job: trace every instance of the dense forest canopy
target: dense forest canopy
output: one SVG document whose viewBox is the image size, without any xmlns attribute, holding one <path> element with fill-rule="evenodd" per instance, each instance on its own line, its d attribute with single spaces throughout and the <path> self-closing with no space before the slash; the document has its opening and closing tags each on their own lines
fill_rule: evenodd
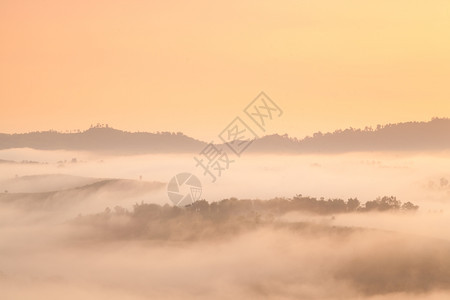
<svg viewBox="0 0 450 300">
<path fill-rule="evenodd" d="M 362 205 L 358 199 L 352 198 L 345 201 L 341 199 L 319 199 L 298 195 L 290 199 L 278 198 L 267 200 L 240 200 L 235 198 L 209 203 L 205 200 L 197 201 L 190 205 L 183 207 L 143 203 L 134 205 L 132 212 L 117 205 L 114 209 L 107 208 L 103 213 L 76 217 L 72 222 L 77 225 L 90 226 L 96 230 L 101 238 L 139 238 L 157 240 L 185 240 L 209 238 L 218 238 L 233 235 L 246 230 L 254 229 L 268 225 L 287 225 L 278 222 L 278 218 L 287 213 L 294 212 L 306 212 L 324 216 L 343 213 L 365 213 L 373 211 L 386 211 L 409 212 L 416 211 L 419 207 L 410 202 L 402 203 L 394 197 L 384 197 L 369 201 Z"/>
</svg>

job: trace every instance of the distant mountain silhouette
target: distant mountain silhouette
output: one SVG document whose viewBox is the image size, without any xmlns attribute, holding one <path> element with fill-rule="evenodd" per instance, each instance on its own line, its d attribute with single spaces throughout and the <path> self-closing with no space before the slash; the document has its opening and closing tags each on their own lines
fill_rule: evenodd
<svg viewBox="0 0 450 300">
<path fill-rule="evenodd" d="M 286 135 L 273 135 L 265 136 L 254 141 L 247 151 L 261 153 L 335 153 L 361 151 L 435 151 L 450 150 L 450 119 L 435 119 L 428 122 L 412 122 L 383 125 L 379 125 L 375 128 L 355 129 L 351 128 L 330 133 L 316 133 L 311 137 L 301 139 L 291 138 Z M 106 127 L 95 127 L 83 132 L 71 133 L 59 133 L 54 131 L 38 132 L 19 134 L 0 134 L 0 149 L 20 148 L 24 147 L 43 150 L 79 150 L 122 154 L 165 153 L 199 153 L 208 143 L 191 138 L 181 133 L 173 133 L 165 132 L 161 133 L 127 132 Z"/>
<path fill-rule="evenodd" d="M 369 128 L 363 129 L 354 129 L 338 130 L 332 133 L 316 133 L 311 137 L 307 137 L 301 140 L 290 138 L 286 135 L 282 136 L 278 135 L 273 135 L 267 136 L 255 141 L 251 147 L 250 151 L 263 152 L 315 153 L 335 153 L 365 151 L 435 151 L 450 150 L 450 119 L 438 119 L 436 118 L 428 122 L 412 122 L 383 125 L 385 126 L 378 125 L 376 129 Z"/>
<path fill-rule="evenodd" d="M 23 148 L 30 148 L 42 150 L 78 150 L 111 153 L 135 154 L 144 153 L 166 153 L 197 152 L 207 144 L 186 136 L 181 133 L 171 133 L 167 132 L 159 133 L 154 133 L 136 132 L 132 133 L 105 127 L 95 127 L 83 132 L 71 133 L 60 133 L 55 131 L 35 132 L 20 134 L 0 134 L 0 149 Z"/>
</svg>

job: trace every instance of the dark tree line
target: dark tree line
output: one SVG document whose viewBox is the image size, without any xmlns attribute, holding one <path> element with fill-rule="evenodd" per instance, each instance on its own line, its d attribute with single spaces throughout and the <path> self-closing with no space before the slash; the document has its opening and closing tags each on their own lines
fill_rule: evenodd
<svg viewBox="0 0 450 300">
<path fill-rule="evenodd" d="M 387 196 L 381 197 L 363 204 L 356 198 L 351 198 L 346 201 L 339 199 L 319 199 L 298 195 L 292 198 L 276 198 L 268 200 L 240 200 L 236 198 L 232 198 L 210 203 L 205 200 L 200 200 L 184 207 L 185 208 L 167 205 L 161 206 L 157 204 L 146 204 L 148 203 L 135 204 L 132 213 L 121 207 L 115 207 L 115 212 L 130 215 L 137 218 L 144 217 L 149 218 L 170 217 L 194 213 L 203 216 L 207 216 L 215 220 L 225 220 L 233 217 L 247 215 L 281 215 L 290 212 L 308 212 L 325 215 L 352 212 L 393 211 L 416 211 L 420 207 L 410 202 L 403 203 L 393 196 Z"/>
<path fill-rule="evenodd" d="M 235 198 L 209 203 L 205 200 L 197 201 L 190 205 L 183 207 L 147 203 L 135 204 L 132 211 L 117 206 L 113 209 L 108 208 L 102 213 L 84 216 L 80 216 L 71 222 L 75 224 L 92 227 L 95 238 L 129 239 L 138 238 L 156 240 L 200 240 L 204 238 L 218 238 L 230 236 L 246 231 L 266 226 L 288 226 L 282 222 L 278 221 L 277 217 L 289 212 L 308 212 L 323 215 L 329 215 L 349 212 L 358 213 L 363 213 L 371 211 L 414 211 L 419 208 L 410 202 L 403 204 L 394 197 L 383 197 L 366 203 L 362 206 L 358 199 L 352 198 L 345 201 L 341 199 L 319 199 L 298 195 L 292 198 L 277 198 L 269 200 L 240 200 Z"/>
<path fill-rule="evenodd" d="M 388 196 L 380 197 L 372 201 L 369 201 L 363 204 L 356 198 L 351 198 L 346 201 L 342 199 L 330 199 L 326 200 L 323 198 L 319 199 L 311 197 L 305 197 L 300 194 L 292 198 L 277 198 L 269 200 L 239 200 L 235 198 L 227 199 L 217 202 L 209 203 L 205 200 L 198 201 L 186 207 L 186 209 L 201 212 L 207 212 L 210 214 L 222 214 L 226 216 L 231 213 L 236 213 L 252 211 L 259 212 L 263 212 L 275 214 L 282 214 L 294 211 L 303 211 L 321 214 L 333 214 L 351 212 L 388 211 L 416 211 L 419 207 L 410 202 L 403 203 L 393 196 Z"/>
</svg>

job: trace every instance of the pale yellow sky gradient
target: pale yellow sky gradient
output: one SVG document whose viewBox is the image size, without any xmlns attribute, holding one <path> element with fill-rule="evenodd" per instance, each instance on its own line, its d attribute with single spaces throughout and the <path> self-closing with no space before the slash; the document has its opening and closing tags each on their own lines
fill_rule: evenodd
<svg viewBox="0 0 450 300">
<path fill-rule="evenodd" d="M 284 109 L 284 116 L 270 126 L 270 131 L 301 137 L 319 130 L 327 131 L 345 127 L 353 127 L 414 120 L 427 120 L 433 117 L 450 117 L 450 0 L 420 1 L 362 1 L 358 0 L 286 1 L 137 1 L 133 0 L 103 1 L 33 1 L 1 0 L 0 8 L 0 132 L 21 132 L 52 129 L 86 129 L 92 123 L 107 123 L 116 128 L 134 131 L 182 131 L 197 138 L 212 140 L 262 89 Z"/>
</svg>

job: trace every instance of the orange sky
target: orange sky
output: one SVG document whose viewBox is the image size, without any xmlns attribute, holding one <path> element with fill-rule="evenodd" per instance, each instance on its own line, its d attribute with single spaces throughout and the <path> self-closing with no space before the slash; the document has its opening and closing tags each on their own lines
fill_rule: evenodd
<svg viewBox="0 0 450 300">
<path fill-rule="evenodd" d="M 211 141 L 262 89 L 285 110 L 282 118 L 270 125 L 271 131 L 301 137 L 319 130 L 326 131 L 344 127 L 360 127 L 382 123 L 429 119 L 434 116 L 450 118 L 450 0 L 420 1 L 413 0 L 397 1 L 324 0 L 314 1 L 241 1 L 174 1 L 101 0 L 91 1 L 35 1 L 1 0 L 0 5 L 0 132 L 24 132 L 32 130 L 47 130 L 86 129 L 92 123 L 108 123 L 113 127 L 134 131 L 182 131 L 192 136 Z"/>
</svg>

